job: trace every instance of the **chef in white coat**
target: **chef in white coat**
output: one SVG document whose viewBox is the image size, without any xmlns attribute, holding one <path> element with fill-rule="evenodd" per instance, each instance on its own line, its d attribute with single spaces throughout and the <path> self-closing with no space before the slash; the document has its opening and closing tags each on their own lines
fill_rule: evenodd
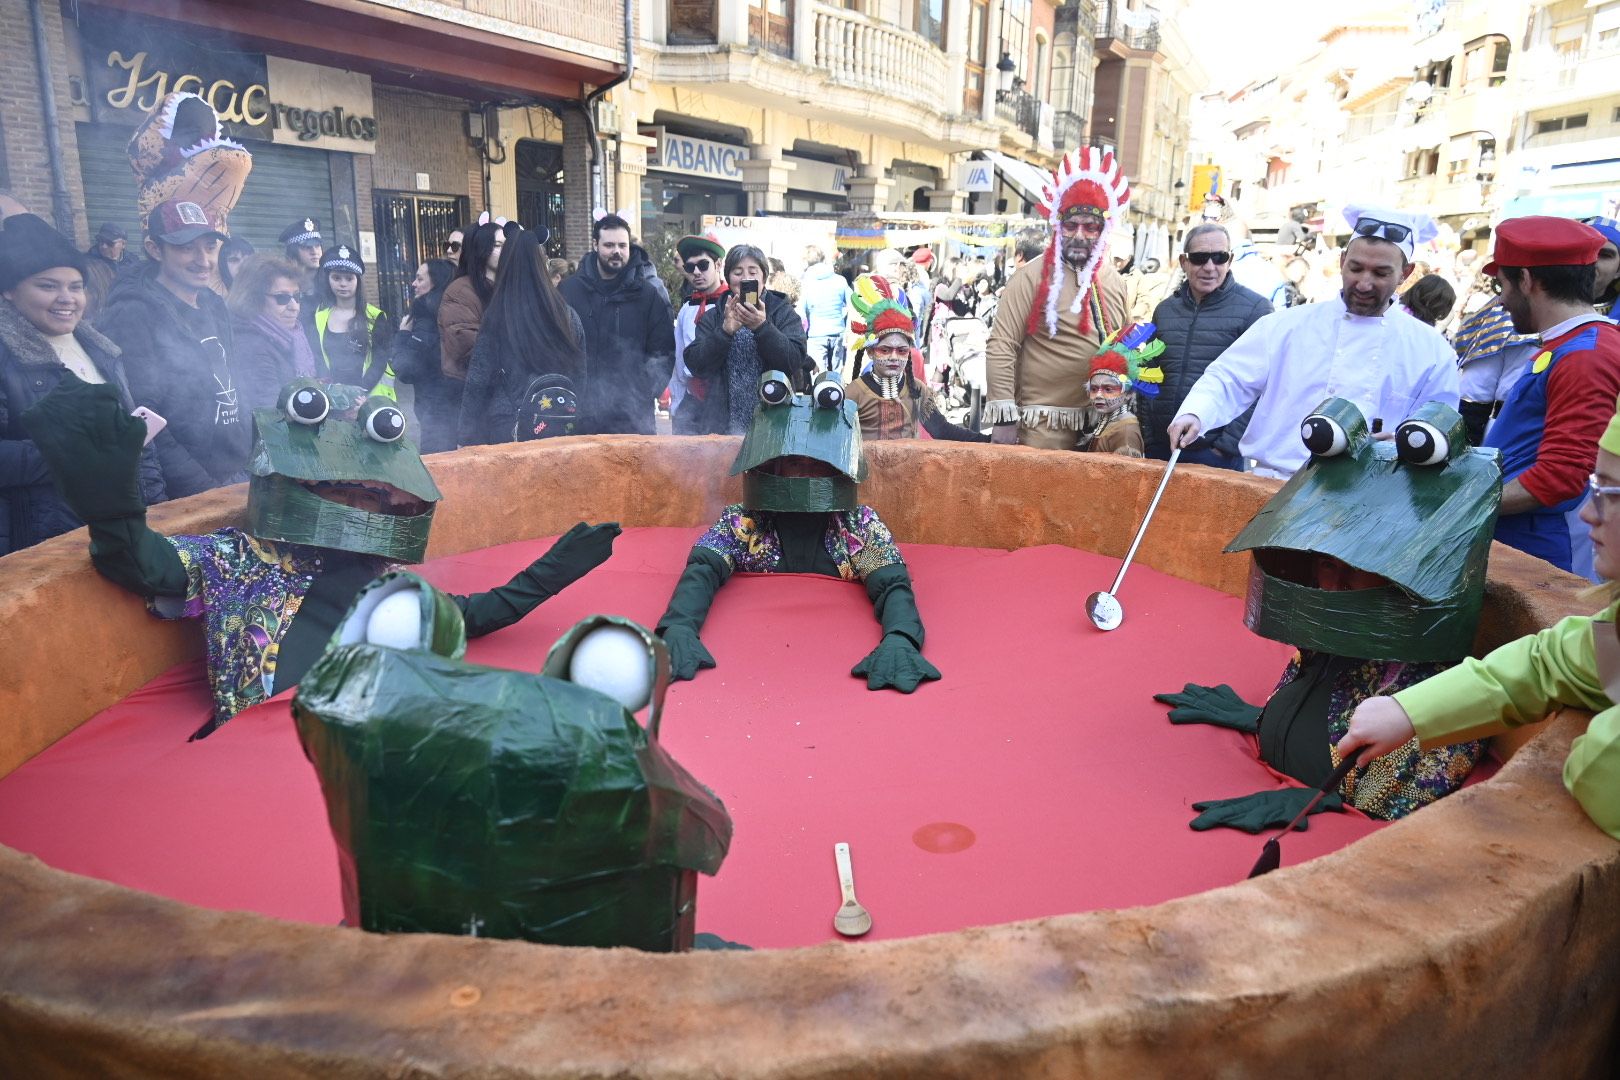
<svg viewBox="0 0 1620 1080">
<path fill-rule="evenodd" d="M 1239 447 L 1243 457 L 1254 460 L 1257 475 L 1287 478 L 1310 457 L 1300 437 L 1300 423 L 1327 397 L 1342 397 L 1358 405 L 1371 427 L 1378 420 L 1388 432 L 1430 400 L 1457 408 L 1460 394 L 1456 355 L 1440 332 L 1409 315 L 1394 299 L 1397 287 L 1412 271 L 1415 245 L 1435 236 L 1436 224 L 1427 214 L 1374 207 L 1350 207 L 1344 212 L 1353 234 L 1341 257 L 1341 291 L 1331 300 L 1280 310 L 1260 319 L 1207 368 L 1186 397 L 1181 412 L 1167 428 L 1171 446 L 1188 446 L 1204 430 L 1224 426 L 1255 404 L 1255 412 Z"/>
</svg>

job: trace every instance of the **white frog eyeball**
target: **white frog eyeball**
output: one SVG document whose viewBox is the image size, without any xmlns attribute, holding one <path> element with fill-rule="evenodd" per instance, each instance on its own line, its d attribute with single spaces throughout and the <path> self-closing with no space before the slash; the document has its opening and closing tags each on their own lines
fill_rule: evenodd
<svg viewBox="0 0 1620 1080">
<path fill-rule="evenodd" d="M 632 713 L 644 708 L 651 699 L 653 668 L 647 645 L 642 637 L 625 626 L 606 625 L 591 631 L 581 638 L 569 660 L 569 681 L 598 691 L 617 701 Z"/>
<path fill-rule="evenodd" d="M 404 650 L 419 648 L 421 644 L 421 590 L 408 587 L 392 593 L 378 602 L 367 620 L 366 631 L 366 643 L 373 645 Z"/>
</svg>

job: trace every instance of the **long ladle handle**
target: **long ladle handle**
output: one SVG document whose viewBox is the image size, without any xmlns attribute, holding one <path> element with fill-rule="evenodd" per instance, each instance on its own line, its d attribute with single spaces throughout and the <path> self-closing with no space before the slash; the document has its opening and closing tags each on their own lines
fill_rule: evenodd
<svg viewBox="0 0 1620 1080">
<path fill-rule="evenodd" d="M 842 899 L 845 904 L 854 904 L 856 901 L 849 844 L 841 842 L 835 845 L 835 860 L 839 877 Z"/>
<path fill-rule="evenodd" d="M 1109 591 L 1110 594 L 1118 594 L 1126 573 L 1145 534 L 1181 453 L 1181 447 L 1176 447 L 1169 457 L 1166 469 L 1140 526 Z"/>
</svg>

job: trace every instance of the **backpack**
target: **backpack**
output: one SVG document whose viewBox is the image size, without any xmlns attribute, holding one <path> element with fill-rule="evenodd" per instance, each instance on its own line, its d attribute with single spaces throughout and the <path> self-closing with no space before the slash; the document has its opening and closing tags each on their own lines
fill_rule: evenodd
<svg viewBox="0 0 1620 1080">
<path fill-rule="evenodd" d="M 523 441 L 577 434 L 580 430 L 578 415 L 579 397 L 570 379 L 560 375 L 549 374 L 532 377 L 524 392 L 517 411 L 513 435 L 514 441 Z"/>
</svg>

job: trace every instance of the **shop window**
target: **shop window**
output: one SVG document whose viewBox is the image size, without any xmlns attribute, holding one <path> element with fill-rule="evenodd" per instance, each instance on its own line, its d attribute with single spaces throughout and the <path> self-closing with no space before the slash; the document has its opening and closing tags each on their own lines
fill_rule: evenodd
<svg viewBox="0 0 1620 1080">
<path fill-rule="evenodd" d="M 696 44 L 714 44 L 718 42 L 717 27 L 717 16 L 718 0 L 669 0 L 667 43 L 673 45 Z"/>
</svg>

